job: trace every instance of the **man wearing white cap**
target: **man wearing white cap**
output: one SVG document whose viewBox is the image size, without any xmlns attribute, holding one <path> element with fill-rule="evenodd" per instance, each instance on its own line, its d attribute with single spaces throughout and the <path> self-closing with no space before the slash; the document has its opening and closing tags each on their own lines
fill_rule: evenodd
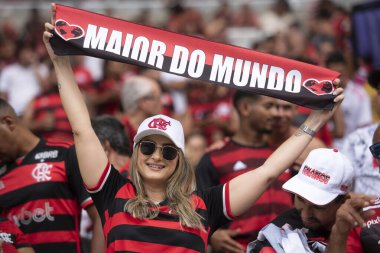
<svg viewBox="0 0 380 253">
<path fill-rule="evenodd" d="M 294 201 L 295 208 L 288 210 L 271 222 L 278 227 L 288 224 L 294 229 L 298 229 L 307 228 L 306 233 L 307 239 L 310 249 L 314 252 L 324 252 L 330 233 L 331 229 L 335 222 L 336 212 L 346 199 L 353 182 L 354 172 L 349 160 L 341 153 L 335 149 L 320 148 L 312 150 L 302 165 L 298 174 L 290 179 L 283 185 L 283 189 L 295 194 Z M 272 248 L 268 240 L 263 241 L 258 241 L 251 252 L 267 252 L 268 248 Z"/>
</svg>

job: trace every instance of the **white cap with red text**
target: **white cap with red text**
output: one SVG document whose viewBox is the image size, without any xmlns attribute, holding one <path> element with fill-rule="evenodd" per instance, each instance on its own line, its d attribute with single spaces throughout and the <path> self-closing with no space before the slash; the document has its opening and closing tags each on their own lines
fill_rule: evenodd
<svg viewBox="0 0 380 253">
<path fill-rule="evenodd" d="M 352 187 L 354 175 L 354 170 L 348 158 L 336 149 L 319 148 L 311 151 L 302 165 L 300 170 L 297 175 L 288 180 L 283 186 L 284 190 L 291 192 L 303 198 L 316 205 L 322 206 L 328 204 L 332 201 L 339 195 L 346 195 Z"/>
</svg>

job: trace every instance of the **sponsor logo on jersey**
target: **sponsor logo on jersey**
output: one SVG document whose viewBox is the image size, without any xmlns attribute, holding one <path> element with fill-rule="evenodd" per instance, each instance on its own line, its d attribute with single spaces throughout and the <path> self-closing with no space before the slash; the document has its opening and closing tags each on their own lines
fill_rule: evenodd
<svg viewBox="0 0 380 253">
<path fill-rule="evenodd" d="M 372 225 L 379 224 L 380 224 L 380 217 L 378 216 L 376 216 L 376 218 L 368 220 L 367 222 L 367 226 L 369 229 Z"/>
<path fill-rule="evenodd" d="M 35 160 L 48 159 L 57 158 L 58 156 L 58 150 L 50 150 L 52 151 L 48 151 L 37 153 L 35 156 Z"/>
<path fill-rule="evenodd" d="M 50 221 L 54 221 L 55 219 L 53 215 L 52 217 L 52 213 L 55 209 L 51 206 L 50 206 L 49 202 L 45 202 L 43 207 L 39 207 L 32 210 L 29 210 L 23 207 L 18 214 L 9 214 L 7 219 L 11 220 L 18 226 L 31 224 L 32 222 L 39 223 L 46 221 L 44 220 Z"/>
</svg>

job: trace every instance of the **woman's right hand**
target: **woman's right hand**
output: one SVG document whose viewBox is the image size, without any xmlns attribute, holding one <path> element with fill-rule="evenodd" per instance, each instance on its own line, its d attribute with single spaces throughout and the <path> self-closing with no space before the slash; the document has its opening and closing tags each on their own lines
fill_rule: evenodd
<svg viewBox="0 0 380 253">
<path fill-rule="evenodd" d="M 343 88 L 339 88 L 340 79 L 335 79 L 333 83 L 335 87 L 338 87 L 334 92 L 333 94 L 337 96 L 333 99 L 335 104 L 333 110 L 313 110 L 312 112 L 306 120 L 304 124 L 308 126 L 310 128 L 315 131 L 318 131 L 333 115 L 344 99 Z"/>
<path fill-rule="evenodd" d="M 56 7 L 55 3 L 52 3 L 51 6 L 51 23 L 46 22 L 45 25 L 45 30 L 43 34 L 43 41 L 44 43 L 51 60 L 52 60 L 53 63 L 57 63 L 59 60 L 63 60 L 68 61 L 70 57 L 66 56 L 57 56 L 54 52 L 52 48 L 50 43 L 50 39 L 54 36 L 52 32 L 54 29 L 55 20 L 56 12 Z"/>
</svg>

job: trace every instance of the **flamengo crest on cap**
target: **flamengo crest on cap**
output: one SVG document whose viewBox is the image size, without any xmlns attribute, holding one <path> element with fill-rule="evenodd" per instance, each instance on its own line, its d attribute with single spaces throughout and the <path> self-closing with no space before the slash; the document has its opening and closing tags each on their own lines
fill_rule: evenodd
<svg viewBox="0 0 380 253">
<path fill-rule="evenodd" d="M 171 122 L 169 121 L 167 121 L 161 118 L 156 118 L 152 120 L 148 125 L 149 128 L 156 128 L 162 130 L 167 130 L 167 127 L 168 125 L 171 126 Z"/>
</svg>

